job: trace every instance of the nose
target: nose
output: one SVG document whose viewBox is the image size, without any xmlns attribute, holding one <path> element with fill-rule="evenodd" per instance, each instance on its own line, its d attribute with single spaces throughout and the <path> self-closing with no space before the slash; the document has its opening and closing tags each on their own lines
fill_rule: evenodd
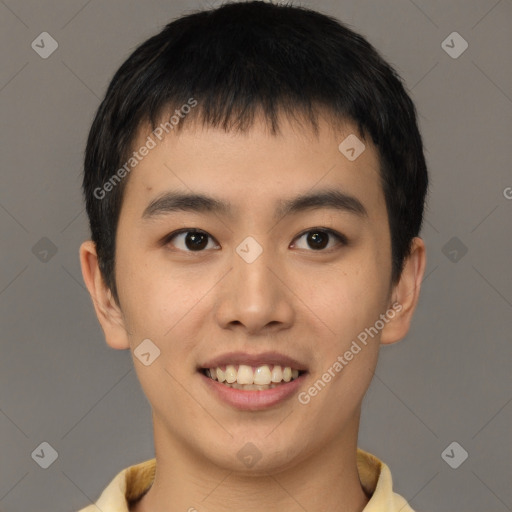
<svg viewBox="0 0 512 512">
<path fill-rule="evenodd" d="M 293 295 L 290 285 L 287 280 L 283 262 L 278 261 L 274 251 L 265 249 L 252 261 L 249 253 L 255 250 L 254 246 L 244 248 L 249 249 L 248 253 L 234 251 L 230 261 L 232 269 L 223 281 L 218 290 L 216 305 L 216 317 L 220 327 L 229 329 L 238 326 L 248 334 L 269 333 L 288 328 L 292 325 L 295 312 L 293 305 Z"/>
</svg>

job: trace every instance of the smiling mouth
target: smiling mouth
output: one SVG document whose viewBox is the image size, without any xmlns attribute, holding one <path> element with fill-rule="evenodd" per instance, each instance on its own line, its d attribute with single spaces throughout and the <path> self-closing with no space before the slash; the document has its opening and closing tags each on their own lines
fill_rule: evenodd
<svg viewBox="0 0 512 512">
<path fill-rule="evenodd" d="M 204 368 L 200 370 L 204 375 L 228 387 L 241 390 L 266 390 L 281 386 L 298 378 L 307 372 L 286 366 L 274 365 L 263 365 L 255 367 L 247 365 L 227 365 L 214 368 Z"/>
</svg>

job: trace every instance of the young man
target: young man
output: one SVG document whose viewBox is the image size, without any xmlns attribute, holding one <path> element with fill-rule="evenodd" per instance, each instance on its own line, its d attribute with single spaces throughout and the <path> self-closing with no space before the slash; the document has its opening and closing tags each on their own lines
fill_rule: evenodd
<svg viewBox="0 0 512 512">
<path fill-rule="evenodd" d="M 415 108 L 396 74 L 367 41 L 334 19 L 308 9 L 260 2 L 232 3 L 177 19 L 136 49 L 116 73 L 92 125 L 85 154 L 84 190 L 93 238 L 80 248 L 82 272 L 109 347 L 130 350 L 141 386 L 152 407 L 156 457 L 121 470 L 86 512 L 271 511 L 348 512 L 411 511 L 405 500 L 393 491 L 390 471 L 382 461 L 357 447 L 361 404 L 377 363 L 379 345 L 400 341 L 408 332 L 425 268 L 425 245 L 419 236 L 428 181 Z"/>
</svg>

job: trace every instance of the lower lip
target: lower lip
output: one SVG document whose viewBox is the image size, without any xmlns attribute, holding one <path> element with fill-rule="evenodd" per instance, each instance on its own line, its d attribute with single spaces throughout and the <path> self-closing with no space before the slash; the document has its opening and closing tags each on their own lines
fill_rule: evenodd
<svg viewBox="0 0 512 512">
<path fill-rule="evenodd" d="M 296 393 L 306 377 L 307 373 L 302 374 L 297 378 L 287 383 L 280 384 L 277 387 L 265 390 L 241 390 L 229 387 L 199 372 L 208 387 L 220 400 L 238 409 L 252 411 L 262 410 L 276 405 L 286 400 Z"/>
</svg>

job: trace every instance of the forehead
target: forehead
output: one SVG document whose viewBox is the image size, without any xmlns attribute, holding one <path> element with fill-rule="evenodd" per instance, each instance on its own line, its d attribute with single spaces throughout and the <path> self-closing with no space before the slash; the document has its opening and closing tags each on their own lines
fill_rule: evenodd
<svg viewBox="0 0 512 512">
<path fill-rule="evenodd" d="M 380 182 L 379 161 L 377 150 L 369 140 L 363 140 L 350 122 L 334 127 L 320 116 L 318 135 L 310 127 L 282 118 L 279 134 L 271 134 L 265 122 L 258 118 L 247 132 L 225 131 L 219 128 L 204 127 L 193 124 L 185 125 L 181 131 L 171 131 L 159 140 L 147 125 L 141 127 L 132 148 L 136 153 L 145 146 L 150 148 L 140 160 L 130 173 L 124 194 L 123 209 L 135 210 L 140 218 L 153 201 L 170 190 L 214 197 L 224 204 L 224 213 L 240 214 L 243 209 L 256 209 L 263 205 L 274 208 L 275 212 L 284 207 L 283 200 L 317 190 L 335 190 L 360 200 L 371 215 L 381 212 L 385 205 Z"/>
</svg>

